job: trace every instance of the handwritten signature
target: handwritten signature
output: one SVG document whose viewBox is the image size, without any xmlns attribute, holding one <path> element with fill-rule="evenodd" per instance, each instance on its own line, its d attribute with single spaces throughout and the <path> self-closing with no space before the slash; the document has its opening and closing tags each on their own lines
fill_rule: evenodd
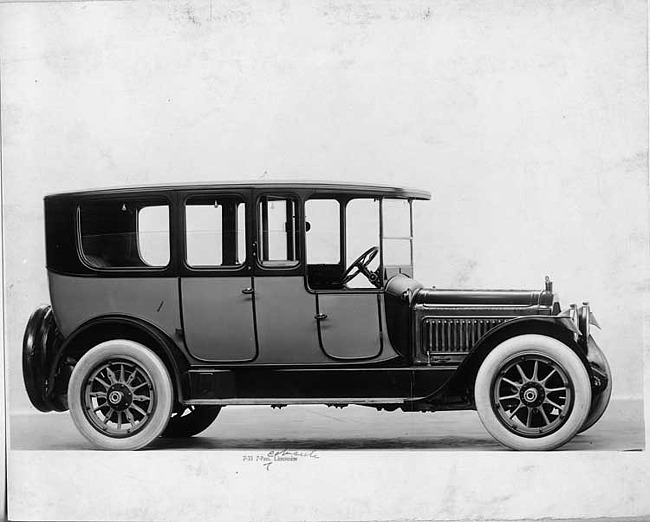
<svg viewBox="0 0 650 522">
<path fill-rule="evenodd" d="M 267 455 L 268 458 L 271 459 L 263 464 L 268 472 L 270 467 L 274 462 L 292 461 L 296 461 L 300 458 L 313 458 L 317 459 L 319 458 L 315 451 L 292 451 L 285 449 L 283 450 L 277 450 L 269 451 Z"/>
</svg>

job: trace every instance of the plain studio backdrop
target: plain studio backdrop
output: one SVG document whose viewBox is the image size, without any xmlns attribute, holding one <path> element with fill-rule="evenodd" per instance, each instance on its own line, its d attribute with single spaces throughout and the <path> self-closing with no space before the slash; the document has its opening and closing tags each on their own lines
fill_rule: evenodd
<svg viewBox="0 0 650 522">
<path fill-rule="evenodd" d="M 612 366 L 615 398 L 642 399 L 648 260 L 646 3 L 639 1 L 566 2 L 344 1 L 203 1 L 191 2 L 48 2 L 0 4 L 0 26 L 5 288 L 5 341 L 9 410 L 15 412 L 31 409 L 22 385 L 20 351 L 24 325 L 33 308 L 49 301 L 44 264 L 43 195 L 64 190 L 169 182 L 274 179 L 357 181 L 411 186 L 432 191 L 432 201 L 416 203 L 415 278 L 440 288 L 542 288 L 545 274 L 551 276 L 563 306 L 588 300 L 603 329 L 595 333 Z M 446 505 L 443 516 L 469 515 Z M 346 518 L 338 511 L 321 511 L 331 518 Z M 394 514 L 411 516 L 404 506 Z"/>
</svg>

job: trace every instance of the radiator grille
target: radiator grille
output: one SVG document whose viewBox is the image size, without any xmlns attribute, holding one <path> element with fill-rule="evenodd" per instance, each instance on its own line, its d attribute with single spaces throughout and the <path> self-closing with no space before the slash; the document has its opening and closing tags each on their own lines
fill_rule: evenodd
<svg viewBox="0 0 650 522">
<path fill-rule="evenodd" d="M 422 345 L 425 352 L 446 353 L 467 353 L 476 342 L 491 329 L 504 322 L 503 318 L 462 319 L 458 318 L 424 318 L 422 322 Z"/>
</svg>

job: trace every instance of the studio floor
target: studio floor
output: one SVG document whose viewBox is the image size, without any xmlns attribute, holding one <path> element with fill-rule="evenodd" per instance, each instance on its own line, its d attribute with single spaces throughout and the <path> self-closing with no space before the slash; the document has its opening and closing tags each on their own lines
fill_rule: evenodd
<svg viewBox="0 0 650 522">
<path fill-rule="evenodd" d="M 314 406 L 291 406 L 276 410 L 266 406 L 236 406 L 224 408 L 212 426 L 199 435 L 189 439 L 159 439 L 148 448 L 158 450 L 201 450 L 278 449 L 305 450 L 424 449 L 440 451 L 494 451 L 505 450 L 484 429 L 475 411 L 423 413 L 380 412 L 370 408 L 355 406 L 340 409 L 318 405 Z M 645 449 L 643 401 L 613 400 L 604 416 L 594 427 L 570 441 L 561 450 L 641 451 Z M 79 450 L 92 449 L 91 445 L 78 433 L 68 413 L 42 414 L 35 412 L 13 413 L 10 418 L 11 450 Z"/>
</svg>

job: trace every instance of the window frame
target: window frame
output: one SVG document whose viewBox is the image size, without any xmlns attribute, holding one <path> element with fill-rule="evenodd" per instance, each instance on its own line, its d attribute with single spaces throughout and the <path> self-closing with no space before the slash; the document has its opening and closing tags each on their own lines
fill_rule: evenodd
<svg viewBox="0 0 650 522">
<path fill-rule="evenodd" d="M 411 274 L 414 272 L 414 228 L 413 205 L 413 198 L 382 197 L 380 201 L 380 231 L 381 229 L 380 238 L 381 243 L 380 248 L 381 252 L 382 272 L 386 272 L 386 268 L 408 267 Z M 408 207 L 408 218 L 409 236 L 385 236 L 384 221 L 385 201 L 403 201 L 407 203 Z M 400 240 L 409 242 L 409 264 L 386 264 L 384 261 L 384 254 L 388 249 L 384 247 L 386 241 Z"/>
<path fill-rule="evenodd" d="M 189 268 L 203 271 L 208 270 L 239 269 L 246 266 L 248 258 L 248 236 L 247 232 L 248 220 L 248 199 L 235 194 L 213 194 L 194 194 L 186 196 L 180 206 L 180 211 L 183 216 L 182 240 L 183 242 L 183 264 Z M 190 264 L 188 257 L 187 209 L 191 206 L 188 201 L 197 198 L 213 199 L 216 200 L 229 198 L 237 203 L 235 213 L 239 218 L 239 205 L 244 205 L 244 259 L 238 263 L 234 264 L 207 264 L 203 265 L 199 264 Z M 221 222 L 221 231 L 223 234 L 223 211 L 222 209 Z M 240 245 L 236 242 L 236 253 L 239 254 Z M 239 226 L 235 233 L 239 241 Z M 222 249 L 222 262 L 225 255 Z"/>
<path fill-rule="evenodd" d="M 347 239 L 348 227 L 348 204 L 355 200 L 370 200 L 378 202 L 378 242 L 383 234 L 383 217 L 381 200 L 383 196 L 324 191 L 322 192 L 309 193 L 304 199 L 303 204 L 303 210 L 308 200 L 317 199 L 327 199 L 336 200 L 339 204 L 339 233 L 341 262 L 344 270 L 348 267 L 347 262 L 348 243 Z M 308 291 L 313 294 L 344 294 L 348 295 L 359 294 L 383 294 L 385 290 L 385 286 L 386 280 L 383 279 L 383 254 L 381 241 L 379 245 L 379 267 L 382 274 L 382 285 L 380 288 L 370 287 L 364 287 L 341 289 L 328 289 L 314 288 L 309 285 L 307 269 L 307 262 L 304 260 L 304 269 L 305 286 Z M 306 237 L 307 233 L 305 229 L 306 215 L 304 211 L 302 235 L 304 248 L 308 248 Z M 305 259 L 307 254 L 305 250 Z"/>
<path fill-rule="evenodd" d="M 116 275 L 160 275 L 168 273 L 175 268 L 175 240 L 174 217 L 175 211 L 174 198 L 166 193 L 145 193 L 141 194 L 130 194 L 85 198 L 80 199 L 75 205 L 75 245 L 77 257 L 83 267 L 97 274 Z M 119 266 L 100 267 L 93 264 L 87 258 L 83 248 L 82 219 L 82 207 L 91 206 L 95 204 L 102 204 L 107 202 L 139 204 L 144 207 L 151 206 L 168 206 L 169 254 L 169 260 L 165 266 Z M 139 222 L 136 216 L 135 228 L 136 246 L 138 255 L 141 259 L 139 239 Z"/>
<path fill-rule="evenodd" d="M 304 275 L 306 263 L 305 260 L 305 250 L 304 246 L 305 242 L 304 231 L 305 222 L 304 217 L 304 198 L 295 192 L 287 191 L 260 190 L 255 192 L 252 205 L 251 211 L 254 215 L 254 227 L 252 233 L 252 256 L 254 260 L 255 270 L 256 275 Z M 295 237 L 295 250 L 296 262 L 285 266 L 279 265 L 265 265 L 260 256 L 262 245 L 258 244 L 261 234 L 261 218 L 259 210 L 261 200 L 265 197 L 271 197 L 281 199 L 291 199 L 295 201 L 296 222 Z"/>
<path fill-rule="evenodd" d="M 178 233 L 177 252 L 179 268 L 179 277 L 199 276 L 204 277 L 220 277 L 240 275 L 251 276 L 252 264 L 252 226 L 253 228 L 250 191 L 233 189 L 207 189 L 205 190 L 191 190 L 179 192 L 177 196 L 177 214 L 175 218 L 178 225 Z M 215 199 L 228 197 L 239 198 L 244 205 L 245 229 L 245 258 L 240 265 L 229 265 L 223 266 L 215 265 L 197 266 L 189 265 L 187 261 L 187 237 L 186 211 L 187 201 L 195 197 L 215 198 Z"/>
</svg>

